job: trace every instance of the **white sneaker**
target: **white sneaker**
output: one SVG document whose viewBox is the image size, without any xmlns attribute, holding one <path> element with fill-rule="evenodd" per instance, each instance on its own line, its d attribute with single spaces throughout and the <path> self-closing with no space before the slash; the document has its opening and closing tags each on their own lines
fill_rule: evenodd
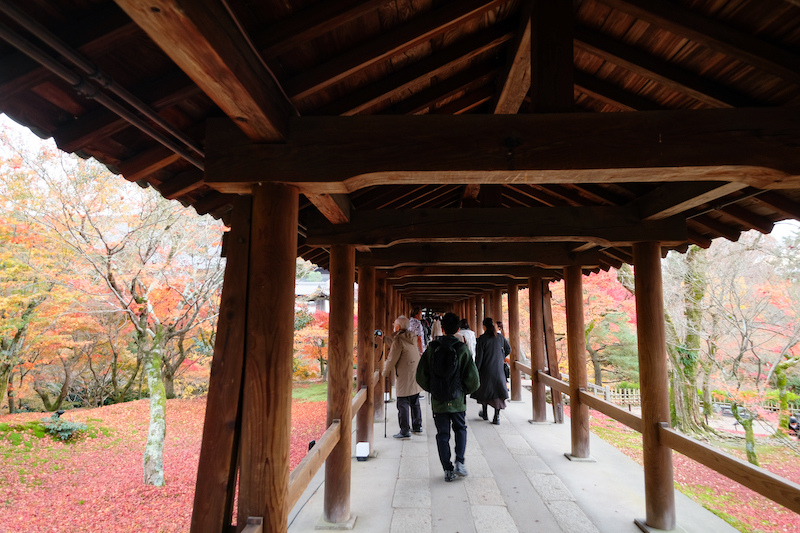
<svg viewBox="0 0 800 533">
<path fill-rule="evenodd" d="M 454 472 L 459 476 L 464 477 L 468 475 L 468 473 L 463 463 L 456 461 L 455 463 Z"/>
</svg>

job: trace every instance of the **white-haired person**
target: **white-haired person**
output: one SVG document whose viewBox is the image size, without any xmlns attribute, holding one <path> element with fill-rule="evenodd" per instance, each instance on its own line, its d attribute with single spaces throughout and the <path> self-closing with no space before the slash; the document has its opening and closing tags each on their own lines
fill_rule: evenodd
<svg viewBox="0 0 800 533">
<path fill-rule="evenodd" d="M 410 438 L 411 433 L 422 433 L 422 417 L 419 399 L 422 390 L 416 380 L 416 373 L 420 358 L 417 335 L 409 329 L 409 319 L 402 314 L 394 322 L 394 333 L 391 348 L 383 366 L 382 373 L 383 377 L 391 376 L 392 370 L 396 372 L 395 392 L 397 399 L 398 418 L 401 432 L 392 436 L 399 439 Z"/>
</svg>

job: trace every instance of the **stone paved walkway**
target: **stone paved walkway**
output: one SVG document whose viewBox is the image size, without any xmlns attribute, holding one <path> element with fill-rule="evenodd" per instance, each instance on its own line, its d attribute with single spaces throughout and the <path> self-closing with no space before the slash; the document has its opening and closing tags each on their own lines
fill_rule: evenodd
<svg viewBox="0 0 800 533">
<path fill-rule="evenodd" d="M 352 461 L 351 514 L 356 517 L 353 531 L 375 533 L 502 533 L 509 532 L 576 533 L 641 533 L 632 520 L 644 517 L 643 476 L 641 467 L 606 443 L 592 435 L 591 452 L 596 462 L 571 462 L 563 456 L 570 446 L 568 419 L 564 424 L 531 425 L 527 422 L 531 415 L 530 394 L 521 402 L 512 402 L 501 415 L 501 424 L 496 426 L 479 418 L 477 405 L 470 400 L 467 413 L 468 437 L 466 464 L 469 476 L 446 483 L 436 450 L 434 423 L 427 399 L 423 401 L 424 433 L 407 440 L 392 439 L 398 429 L 395 403 L 386 404 L 389 417 L 384 438 L 384 422 L 374 424 L 376 456 L 364 462 Z M 734 529 L 681 494 L 675 493 L 679 531 L 734 533 Z M 290 516 L 290 532 L 310 532 L 320 525 L 323 501 L 323 468 Z"/>
</svg>

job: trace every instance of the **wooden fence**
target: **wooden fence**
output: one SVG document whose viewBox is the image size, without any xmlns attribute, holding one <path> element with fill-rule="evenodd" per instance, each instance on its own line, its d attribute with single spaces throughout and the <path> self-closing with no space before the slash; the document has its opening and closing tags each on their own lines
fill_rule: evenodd
<svg viewBox="0 0 800 533">
<path fill-rule="evenodd" d="M 800 485 L 723 452 L 717 450 L 703 443 L 676 431 L 663 422 L 659 428 L 659 441 L 668 447 L 755 491 L 773 501 L 795 512 L 800 513 Z M 591 392 L 581 389 L 579 393 L 580 401 L 590 407 L 624 424 L 638 432 L 642 432 L 642 421 L 641 417 L 599 397 L 596 391 Z M 555 378 L 541 371 L 534 371 L 528 366 L 517 363 L 516 368 L 554 390 L 569 395 L 570 389 L 566 381 Z"/>
</svg>

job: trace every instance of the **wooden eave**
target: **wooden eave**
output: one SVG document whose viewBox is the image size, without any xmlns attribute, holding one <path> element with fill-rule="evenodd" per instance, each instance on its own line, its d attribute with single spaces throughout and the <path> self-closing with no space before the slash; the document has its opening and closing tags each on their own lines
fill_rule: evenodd
<svg viewBox="0 0 800 533">
<path fill-rule="evenodd" d="M 577 0 L 572 13 L 522 0 L 331 0 L 183 1 L 96 0 L 8 0 L 0 9 L 4 38 L 0 40 L 0 110 L 43 137 L 53 137 L 62 150 L 96 158 L 127 179 L 153 187 L 165 196 L 230 223 L 236 198 L 264 180 L 296 184 L 301 191 L 298 255 L 327 268 L 330 244 L 356 244 L 361 264 L 371 264 L 389 276 L 412 269 L 442 282 L 434 267 L 470 275 L 525 279 L 525 269 L 554 280 L 565 265 L 581 264 L 587 271 L 631 262 L 631 244 L 645 238 L 661 240 L 663 252 L 707 245 L 720 236 L 735 241 L 744 230 L 770 231 L 776 221 L 800 217 L 800 7 L 794 0 Z M 38 63 L 24 51 L 23 40 L 126 110 L 140 125 L 77 92 L 72 83 Z M 126 90 L 170 128 L 166 131 L 51 47 L 52 35 L 102 73 L 98 77 Z M 456 298 L 472 292 L 464 280 L 447 293 Z M 10 11 L 15 9 L 41 27 L 26 27 Z M 410 295 L 421 289 L 395 284 Z M 155 141 L 153 132 L 171 143 Z"/>
</svg>

